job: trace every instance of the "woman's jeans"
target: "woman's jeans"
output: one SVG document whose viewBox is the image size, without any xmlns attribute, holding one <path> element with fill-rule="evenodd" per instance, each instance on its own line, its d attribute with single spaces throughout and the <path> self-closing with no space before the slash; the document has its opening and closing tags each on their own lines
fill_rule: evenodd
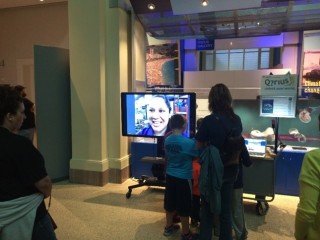
<svg viewBox="0 0 320 240">
<path fill-rule="evenodd" d="M 222 183 L 221 194 L 221 203 L 220 224 L 220 233 L 219 240 L 232 240 L 232 200 L 233 186 L 238 174 L 238 165 L 234 165 L 236 166 L 229 166 L 224 168 L 223 185 Z"/>
<path fill-rule="evenodd" d="M 55 240 L 57 239 L 52 225 L 51 220 L 48 214 L 47 214 L 37 222 L 35 222 L 33 230 L 32 239 L 33 240 Z"/>
<path fill-rule="evenodd" d="M 229 166 L 224 168 L 223 182 L 220 192 L 221 196 L 221 210 L 219 222 L 220 227 L 220 231 L 219 240 L 232 240 L 232 196 L 233 186 L 237 176 L 238 172 L 238 165 L 233 166 Z M 200 223 L 200 240 L 212 240 L 212 234 L 214 214 L 210 210 L 210 204 L 202 200 L 201 204 L 200 217 L 201 218 Z"/>
</svg>

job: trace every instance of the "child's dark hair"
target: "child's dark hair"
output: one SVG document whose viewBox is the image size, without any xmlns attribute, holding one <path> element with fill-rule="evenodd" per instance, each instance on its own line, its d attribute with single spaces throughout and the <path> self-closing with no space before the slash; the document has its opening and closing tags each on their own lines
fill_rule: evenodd
<svg viewBox="0 0 320 240">
<path fill-rule="evenodd" d="M 186 122 L 186 120 L 184 116 L 179 114 L 177 114 L 173 115 L 170 119 L 170 123 L 169 121 L 171 129 L 182 129 L 184 125 Z"/>
<path fill-rule="evenodd" d="M 198 131 L 202 123 L 204 118 L 199 118 L 196 122 L 196 128 Z"/>
</svg>

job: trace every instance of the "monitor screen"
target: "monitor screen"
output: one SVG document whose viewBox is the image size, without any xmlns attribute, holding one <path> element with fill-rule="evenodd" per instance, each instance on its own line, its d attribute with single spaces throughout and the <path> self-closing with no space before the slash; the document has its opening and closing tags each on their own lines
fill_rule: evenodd
<svg viewBox="0 0 320 240">
<path fill-rule="evenodd" d="M 250 156 L 259 156 L 264 157 L 266 152 L 266 147 L 267 143 L 266 139 L 261 139 L 245 138 L 245 144 Z"/>
<path fill-rule="evenodd" d="M 182 134 L 188 137 L 193 137 L 195 132 L 196 110 L 196 93 L 163 93 L 147 92 L 141 93 L 135 92 L 123 92 L 121 95 L 122 130 L 122 136 L 147 137 L 161 137 L 167 134 L 171 130 L 168 124 L 170 117 L 174 114 L 181 114 L 185 116 L 187 120 L 187 130 Z"/>
</svg>

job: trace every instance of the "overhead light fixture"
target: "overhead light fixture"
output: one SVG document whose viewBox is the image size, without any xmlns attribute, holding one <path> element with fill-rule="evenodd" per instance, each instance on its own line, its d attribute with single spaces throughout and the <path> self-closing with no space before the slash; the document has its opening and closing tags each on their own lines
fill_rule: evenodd
<svg viewBox="0 0 320 240">
<path fill-rule="evenodd" d="M 204 7 L 208 6 L 208 0 L 201 0 L 201 5 Z"/>
<path fill-rule="evenodd" d="M 155 5 L 153 3 L 149 3 L 148 6 L 149 11 L 150 10 L 154 10 L 155 9 Z"/>
</svg>

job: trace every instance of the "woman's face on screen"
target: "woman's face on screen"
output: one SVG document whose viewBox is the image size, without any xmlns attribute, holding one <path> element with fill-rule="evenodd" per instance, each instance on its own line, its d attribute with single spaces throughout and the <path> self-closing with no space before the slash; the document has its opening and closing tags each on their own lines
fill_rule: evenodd
<svg viewBox="0 0 320 240">
<path fill-rule="evenodd" d="M 154 97 L 150 102 L 148 108 L 148 118 L 149 122 L 155 133 L 155 135 L 160 136 L 164 135 L 164 134 L 166 130 L 170 115 L 169 109 L 164 99 L 160 97 Z"/>
</svg>

